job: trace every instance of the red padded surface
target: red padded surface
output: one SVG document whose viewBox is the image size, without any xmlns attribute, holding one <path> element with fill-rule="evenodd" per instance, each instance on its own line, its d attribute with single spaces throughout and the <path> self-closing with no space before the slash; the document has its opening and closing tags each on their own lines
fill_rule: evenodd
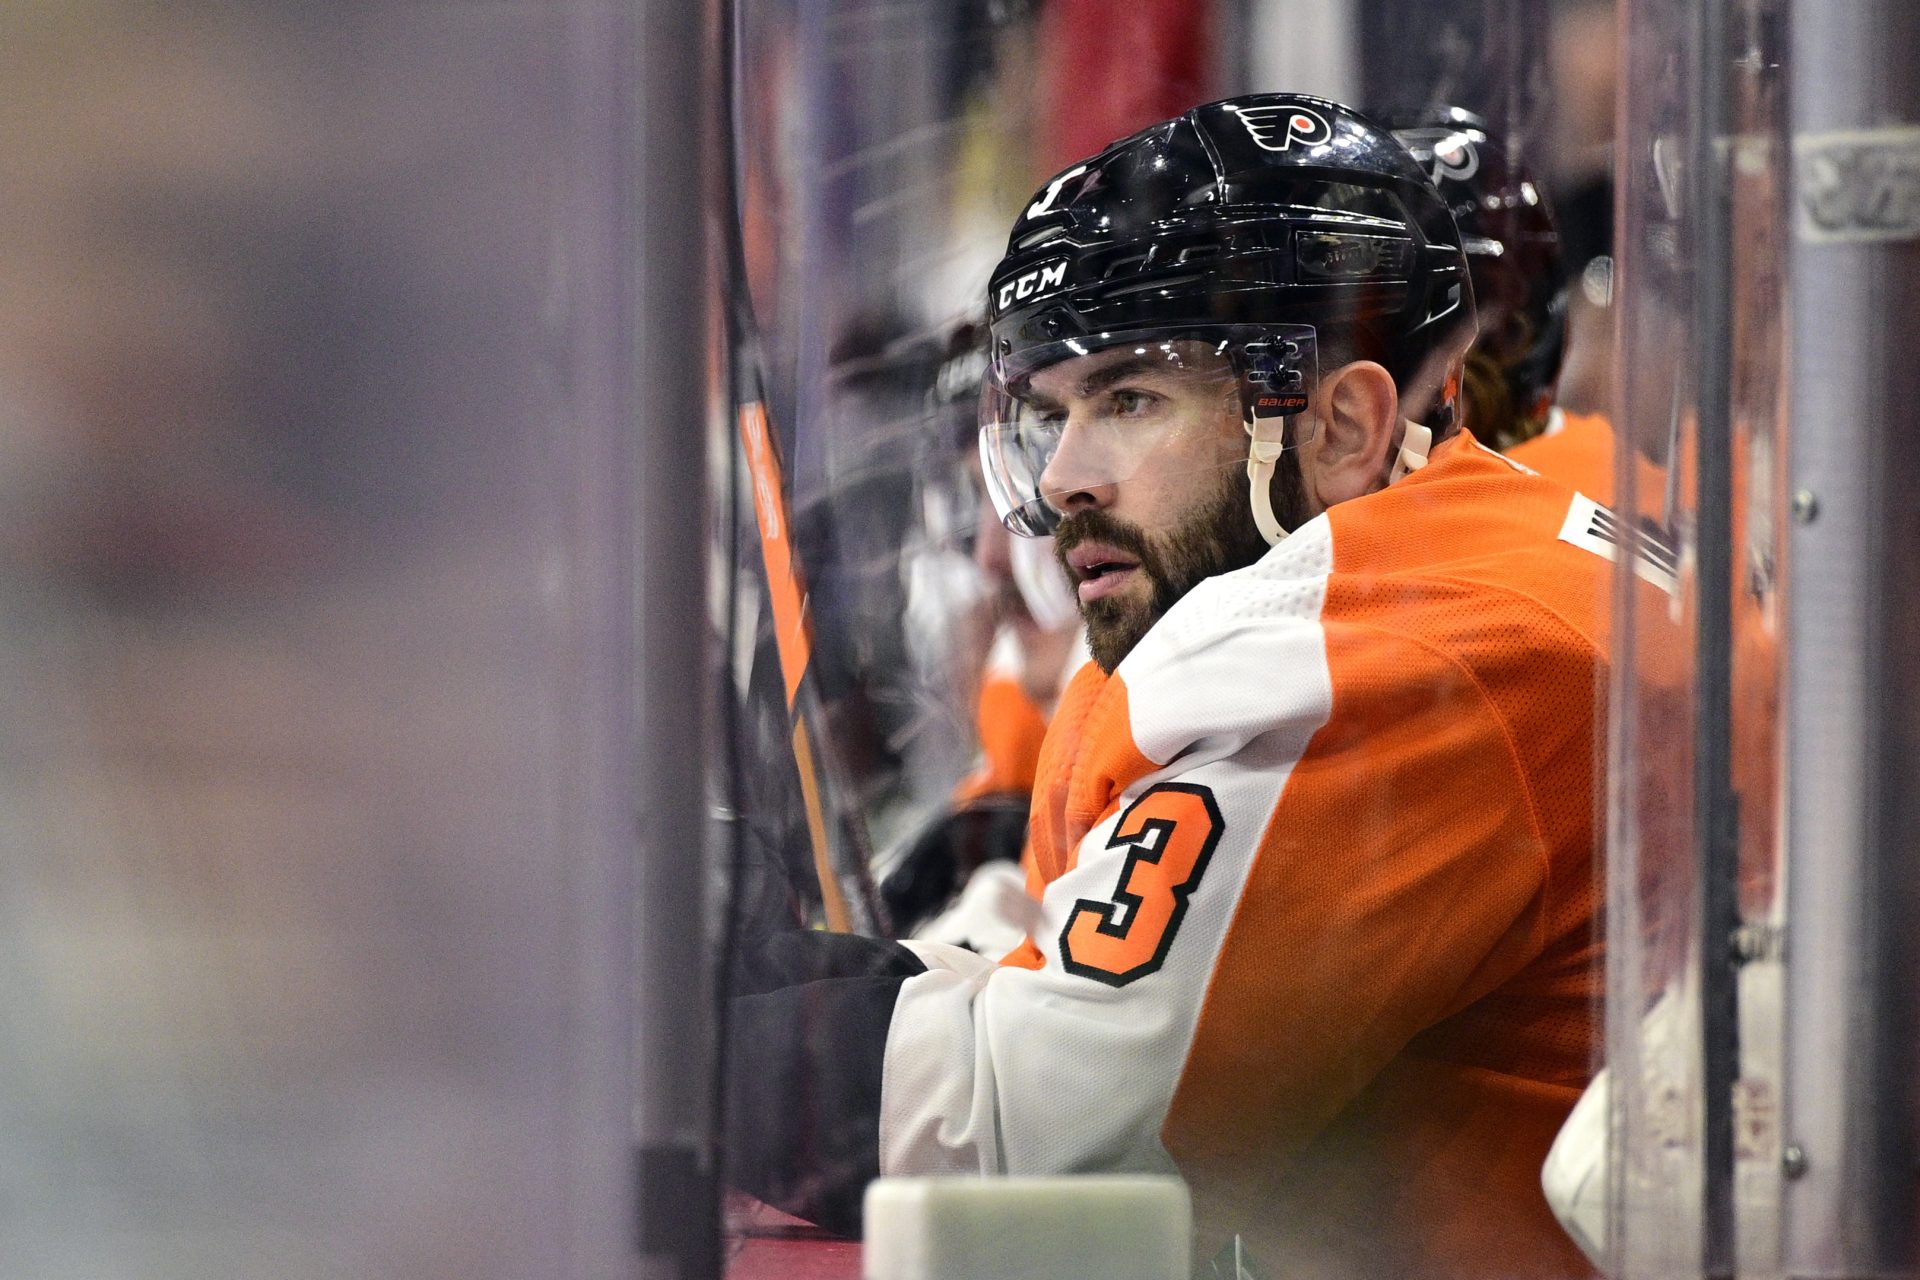
<svg viewBox="0 0 1920 1280">
<path fill-rule="evenodd" d="M 731 1198 L 728 1207 L 729 1260 L 726 1272 L 727 1280 L 861 1280 L 861 1247 L 858 1242 L 834 1236 L 818 1228 L 745 1197 Z"/>
</svg>

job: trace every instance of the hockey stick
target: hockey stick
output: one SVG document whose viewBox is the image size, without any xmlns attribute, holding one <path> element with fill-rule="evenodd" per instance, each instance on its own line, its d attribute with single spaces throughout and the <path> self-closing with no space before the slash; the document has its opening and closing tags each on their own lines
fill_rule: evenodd
<svg viewBox="0 0 1920 1280">
<path fill-rule="evenodd" d="M 812 656 L 812 627 L 798 562 L 790 538 L 791 521 L 782 484 L 783 470 L 763 399 L 742 397 L 738 411 L 739 441 L 747 460 L 778 651 L 792 731 L 791 746 L 801 788 L 807 830 L 827 926 L 840 933 L 855 929 L 857 893 L 850 903 L 837 863 L 853 855 L 856 885 L 867 860 L 857 844 L 837 859 L 827 819 L 825 776 L 813 744 L 813 725 L 818 719 L 818 700 L 807 678 Z M 864 933 L 873 931 L 872 910 L 862 910 L 858 922 Z"/>
<path fill-rule="evenodd" d="M 818 730 L 824 719 L 818 691 L 812 678 L 813 629 L 802 567 L 794 543 L 782 458 L 765 397 L 763 372 L 746 266 L 746 254 L 735 170 L 740 142 L 735 60 L 736 4 L 725 5 L 722 68 L 725 144 L 721 158 L 725 252 L 721 264 L 726 302 L 726 335 L 740 448 L 746 458 L 791 732 L 791 753 L 797 770 L 812 861 L 827 927 L 840 932 L 884 933 L 886 924 L 871 872 L 870 844 L 861 815 L 835 783 L 830 756 Z"/>
</svg>

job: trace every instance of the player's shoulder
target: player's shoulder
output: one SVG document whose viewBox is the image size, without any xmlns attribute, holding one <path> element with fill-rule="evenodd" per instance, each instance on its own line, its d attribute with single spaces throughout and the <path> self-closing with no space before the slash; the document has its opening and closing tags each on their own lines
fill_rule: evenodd
<svg viewBox="0 0 1920 1280">
<path fill-rule="evenodd" d="M 1426 469 L 1388 488 L 1334 508 L 1308 522 L 1251 566 L 1201 582 L 1161 618 L 1117 670 L 1133 739 L 1149 758 L 1165 760 L 1203 738 L 1218 747 L 1326 716 L 1341 678 L 1329 658 L 1329 635 L 1338 632 L 1342 654 L 1364 633 L 1365 667 L 1390 686 L 1442 668 L 1512 682 L 1530 679 L 1527 668 L 1556 676 L 1588 669 L 1603 655 L 1608 564 L 1602 556 L 1563 537 L 1570 521 L 1597 508 L 1589 499 L 1463 437 L 1445 444 Z"/>
<path fill-rule="evenodd" d="M 1603 646 L 1610 577 L 1610 548 L 1591 531 L 1609 513 L 1593 500 L 1465 437 L 1450 442 L 1429 467 L 1395 486 L 1329 511 L 1336 557 L 1325 610 L 1329 620 L 1407 634 L 1428 645 L 1467 646 L 1494 638 L 1503 645 L 1539 650 L 1561 645 L 1588 656 Z"/>
<path fill-rule="evenodd" d="M 1205 652 L 1247 643 L 1260 644 L 1265 633 L 1318 623 L 1328 580 L 1334 569 L 1333 531 L 1324 516 L 1309 521 L 1250 566 L 1204 579 L 1176 603 L 1154 626 L 1121 668 L 1131 686 L 1139 684 L 1150 672 L 1179 667 Z"/>
<path fill-rule="evenodd" d="M 1440 447 L 1429 467 L 1385 489 L 1342 504 L 1309 521 L 1251 566 L 1202 581 L 1161 619 L 1119 670 L 1130 689 L 1175 680 L 1189 688 L 1194 671 L 1269 670 L 1276 655 L 1331 622 L 1362 622 L 1379 630 L 1429 634 L 1449 620 L 1468 630 L 1499 614 L 1538 620 L 1564 613 L 1580 635 L 1598 635 L 1596 612 L 1606 604 L 1607 550 L 1590 532 L 1608 513 L 1592 500 L 1481 445 L 1463 434 Z"/>
<path fill-rule="evenodd" d="M 1420 566 L 1433 561 L 1550 546 L 1574 490 L 1570 485 L 1488 448 L 1463 432 L 1438 446 L 1429 465 L 1393 485 L 1328 511 L 1337 549 L 1336 568 L 1345 571 L 1389 571 Z"/>
<path fill-rule="evenodd" d="M 1186 754 L 1204 740 L 1208 753 L 1225 756 L 1258 736 L 1281 729 L 1316 725 L 1325 718 L 1331 697 L 1320 622 L 1333 560 L 1330 530 L 1323 518 L 1310 521 L 1251 566 L 1203 580 L 1162 616 L 1116 669 L 1116 683 L 1124 687 L 1131 737 L 1148 758 L 1164 762 Z"/>
</svg>

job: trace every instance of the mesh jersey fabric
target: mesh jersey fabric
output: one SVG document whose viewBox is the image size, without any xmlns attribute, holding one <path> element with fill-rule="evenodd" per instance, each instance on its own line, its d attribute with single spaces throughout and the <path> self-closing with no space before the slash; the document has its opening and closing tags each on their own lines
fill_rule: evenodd
<svg viewBox="0 0 1920 1280">
<path fill-rule="evenodd" d="M 1772 862 L 1778 822 L 1778 762 L 1780 725 L 1779 622 L 1775 612 L 1772 526 L 1756 527 L 1781 501 L 1770 449 L 1763 467 L 1750 423 L 1733 445 L 1733 501 L 1744 553 L 1743 573 L 1734 598 L 1734 679 L 1737 684 L 1734 765 L 1742 832 L 1742 908 L 1755 915 L 1767 911 L 1778 879 Z M 1663 623 L 1657 614 L 1643 621 L 1636 639 L 1640 668 L 1631 691 L 1646 727 L 1639 736 L 1640 788 L 1662 793 L 1642 807 L 1641 822 L 1657 829 L 1670 821 L 1689 821 L 1689 798 L 1668 793 L 1691 775 L 1688 756 L 1692 636 L 1685 616 Z M 1508 450 L 1512 459 L 1613 507 L 1615 498 L 1615 433 L 1604 416 L 1562 414 L 1561 428 Z M 1642 523 L 1663 510 L 1668 483 L 1667 470 L 1636 452 L 1634 501 Z M 1693 484 L 1693 434 L 1683 436 L 1678 500 L 1688 502 Z M 1683 831 L 1655 833 L 1647 842 L 1656 852 L 1684 849 L 1690 837 Z M 1691 872 L 1682 864 L 1669 872 L 1682 877 Z"/>
<path fill-rule="evenodd" d="M 1044 922 L 995 972 L 931 972 L 904 984 L 890 1034 L 881 1133 L 884 1171 L 1046 1172 L 1171 1166 L 1194 1185 L 1203 1253 L 1233 1231 L 1247 1235 L 1262 1266 L 1284 1275 L 1586 1276 L 1590 1269 L 1553 1221 L 1539 1189 L 1539 1165 L 1594 1062 L 1600 992 L 1593 812 L 1609 563 L 1558 536 L 1575 495 L 1458 434 L 1415 475 L 1312 520 L 1252 568 L 1206 580 L 1168 613 L 1110 677 L 1085 667 L 1064 692 L 1039 758 L 1028 856 Z M 1182 831 L 1209 828 L 1204 850 Z"/>
</svg>

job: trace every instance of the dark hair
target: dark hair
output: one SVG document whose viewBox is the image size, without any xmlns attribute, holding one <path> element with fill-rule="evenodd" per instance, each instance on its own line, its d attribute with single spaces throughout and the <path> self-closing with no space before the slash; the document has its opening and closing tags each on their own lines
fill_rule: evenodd
<svg viewBox="0 0 1920 1280">
<path fill-rule="evenodd" d="M 1396 360 L 1394 345 L 1383 340 L 1369 325 L 1360 324 L 1338 331 L 1323 331 L 1319 338 L 1318 368 L 1321 377 L 1348 364 L 1363 360 L 1381 365 L 1392 376 L 1401 399 L 1400 415 L 1430 428 L 1435 443 L 1454 435 L 1461 424 L 1463 406 L 1469 425 L 1479 420 L 1471 399 L 1464 396 L 1464 382 L 1460 392 L 1467 405 L 1445 399 L 1450 370 L 1442 369 L 1429 373 L 1419 361 Z M 1430 391 L 1416 385 L 1423 377 L 1433 381 Z"/>
</svg>

